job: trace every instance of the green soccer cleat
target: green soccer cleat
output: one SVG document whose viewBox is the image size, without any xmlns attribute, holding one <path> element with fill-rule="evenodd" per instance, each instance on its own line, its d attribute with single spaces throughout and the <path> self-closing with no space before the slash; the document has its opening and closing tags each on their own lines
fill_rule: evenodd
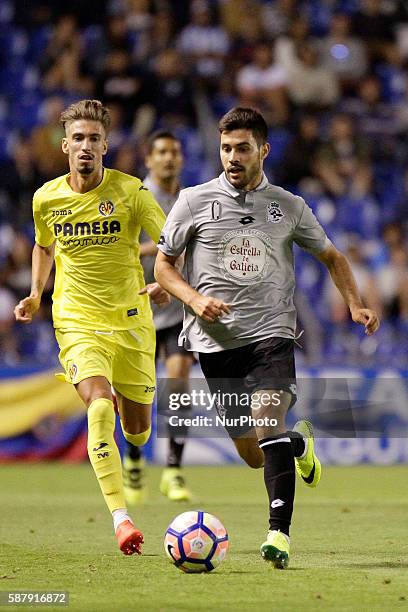
<svg viewBox="0 0 408 612">
<path fill-rule="evenodd" d="M 147 488 L 144 481 L 145 473 L 145 462 L 143 458 L 136 460 L 131 459 L 129 456 L 125 455 L 123 459 L 123 483 L 126 502 L 130 505 L 140 505 L 146 502 L 147 496 Z"/>
<path fill-rule="evenodd" d="M 174 467 L 169 467 L 164 469 L 162 475 L 160 483 L 160 491 L 163 495 L 167 496 L 170 501 L 190 501 L 192 497 L 190 491 L 187 489 L 184 478 L 181 473 L 180 468 Z"/>
<path fill-rule="evenodd" d="M 301 434 L 305 440 L 306 448 L 306 455 L 302 458 L 295 457 L 295 464 L 297 472 L 307 486 L 315 488 L 318 485 L 321 477 L 321 464 L 314 451 L 314 436 L 312 424 L 306 420 L 299 420 L 294 426 L 293 430 Z"/>
<path fill-rule="evenodd" d="M 284 569 L 288 567 L 289 561 L 289 553 L 290 545 L 287 538 L 285 536 L 280 530 L 269 530 L 267 536 L 267 540 L 261 545 L 260 550 L 263 559 L 268 562 L 272 563 L 275 569 Z"/>
</svg>

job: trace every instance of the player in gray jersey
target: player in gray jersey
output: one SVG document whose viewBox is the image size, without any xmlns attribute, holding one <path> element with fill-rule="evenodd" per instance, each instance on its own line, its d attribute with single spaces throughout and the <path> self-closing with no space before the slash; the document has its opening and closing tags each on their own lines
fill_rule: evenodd
<svg viewBox="0 0 408 612">
<path fill-rule="evenodd" d="M 144 186 L 152 192 L 167 216 L 169 214 L 180 192 L 180 176 L 183 165 L 183 157 L 180 141 L 170 132 L 162 130 L 152 134 L 148 141 L 145 162 L 149 172 L 144 181 Z M 178 344 L 178 338 L 182 329 L 183 307 L 179 300 L 174 299 L 162 308 L 153 307 L 154 322 L 156 330 L 156 360 L 164 357 L 167 378 L 172 391 L 182 393 L 188 390 L 188 380 L 193 359 L 191 354 Z M 172 501 L 188 501 L 191 497 L 181 470 L 181 465 L 187 429 L 174 435 L 169 427 L 167 466 L 163 471 L 160 483 L 160 491 Z M 144 474 L 145 462 L 138 447 L 128 444 L 123 463 L 125 497 L 130 504 L 139 504 L 145 501 L 147 491 Z M 154 279 L 153 271 L 157 248 L 154 242 L 143 231 L 140 238 L 141 245 L 140 250 L 145 279 Z M 159 394 L 158 402 L 167 404 L 158 408 L 164 413 L 168 410 L 167 392 Z"/>
<path fill-rule="evenodd" d="M 186 315 L 180 340 L 187 349 L 199 352 L 201 366 L 212 394 L 222 393 L 226 397 L 251 398 L 251 410 L 246 414 L 247 402 L 217 404 L 219 415 L 252 417 L 254 423 L 241 426 L 241 419 L 226 419 L 227 429 L 241 457 L 253 468 L 264 467 L 264 478 L 269 500 L 269 531 L 261 549 L 262 556 L 278 568 L 285 568 L 289 560 L 289 534 L 295 491 L 295 469 L 307 485 L 314 487 L 320 481 L 321 465 L 315 453 L 312 426 L 306 421 L 299 421 L 292 432 L 286 431 L 285 416 L 296 397 L 294 350 L 296 315 L 293 299 L 295 283 L 292 247 L 294 242 L 324 263 L 349 309 L 354 322 L 364 325 L 367 335 L 375 332 L 379 325 L 377 313 L 364 307 L 347 259 L 333 245 L 303 199 L 269 183 L 263 172 L 263 163 L 269 152 L 266 122 L 254 109 L 234 108 L 220 120 L 220 154 L 224 172 L 217 178 L 205 184 L 183 190 L 168 217 L 159 242 L 155 270 L 156 278 L 162 287 L 184 302 Z M 184 279 L 175 268 L 176 259 L 185 250 Z"/>
</svg>

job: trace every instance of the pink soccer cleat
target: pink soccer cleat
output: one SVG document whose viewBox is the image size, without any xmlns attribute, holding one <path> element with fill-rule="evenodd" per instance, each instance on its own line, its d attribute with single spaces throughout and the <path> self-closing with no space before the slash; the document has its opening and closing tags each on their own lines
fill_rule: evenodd
<svg viewBox="0 0 408 612">
<path fill-rule="evenodd" d="M 142 554 L 141 546 L 144 542 L 144 536 L 139 530 L 138 531 L 130 520 L 125 520 L 118 527 L 115 534 L 117 538 L 120 550 L 126 555 L 138 554 Z"/>
</svg>

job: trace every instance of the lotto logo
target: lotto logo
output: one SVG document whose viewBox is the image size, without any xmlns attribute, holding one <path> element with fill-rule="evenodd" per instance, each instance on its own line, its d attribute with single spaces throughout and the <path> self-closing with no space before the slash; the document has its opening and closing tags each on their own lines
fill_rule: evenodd
<svg viewBox="0 0 408 612">
<path fill-rule="evenodd" d="M 243 225 L 247 225 L 253 223 L 255 220 L 255 218 L 250 215 L 248 215 L 240 219 L 239 223 Z"/>
<path fill-rule="evenodd" d="M 271 502 L 271 508 L 277 508 L 283 506 L 285 502 L 282 500 L 278 498 Z"/>
</svg>

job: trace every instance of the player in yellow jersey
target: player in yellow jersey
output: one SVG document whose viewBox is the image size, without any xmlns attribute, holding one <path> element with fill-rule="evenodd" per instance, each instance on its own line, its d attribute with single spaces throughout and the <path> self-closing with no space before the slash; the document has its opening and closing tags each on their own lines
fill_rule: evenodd
<svg viewBox="0 0 408 612">
<path fill-rule="evenodd" d="M 15 316 L 18 321 L 29 323 L 39 308 L 43 290 L 55 259 L 56 271 L 53 299 L 53 321 L 60 350 L 59 359 L 65 371 L 63 377 L 74 385 L 88 409 L 88 453 L 107 505 L 113 516 L 114 527 L 120 548 L 124 554 L 140 553 L 143 536 L 134 526 L 127 512 L 123 489 L 120 455 L 114 439 L 115 417 L 111 385 L 115 391 L 124 436 L 133 445 L 145 445 L 151 430 L 151 409 L 155 388 L 155 335 L 149 298 L 158 303 L 167 303 L 170 297 L 155 283 L 145 286 L 142 268 L 139 259 L 139 234 L 142 227 L 156 243 L 166 216 L 149 191 L 139 179 L 102 166 L 102 160 L 107 151 L 107 132 L 110 120 L 108 111 L 98 100 L 83 100 L 72 105 L 61 114 L 61 121 L 66 133 L 61 148 L 68 157 L 70 173 L 44 184 L 34 195 L 33 204 L 36 242 L 33 249 L 31 294 L 15 307 Z"/>
</svg>

